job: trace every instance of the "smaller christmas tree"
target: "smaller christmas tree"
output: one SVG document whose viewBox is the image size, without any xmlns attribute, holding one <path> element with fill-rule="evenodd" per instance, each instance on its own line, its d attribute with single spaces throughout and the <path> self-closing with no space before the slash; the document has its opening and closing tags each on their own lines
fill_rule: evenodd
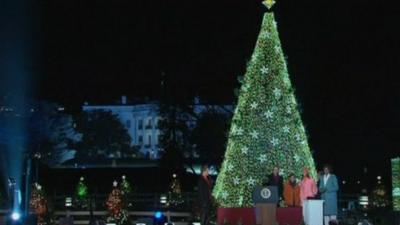
<svg viewBox="0 0 400 225">
<path fill-rule="evenodd" d="M 129 198 L 132 193 L 133 189 L 130 183 L 127 179 L 125 175 L 122 176 L 121 189 L 125 205 L 125 207 L 131 207 L 132 205 L 130 201 L 129 203 Z"/>
<path fill-rule="evenodd" d="M 32 189 L 30 199 L 30 209 L 33 213 L 37 215 L 37 223 L 38 225 L 42 225 L 46 224 L 45 221 L 45 216 L 47 212 L 47 200 L 46 200 L 44 191 L 41 185 L 37 183 L 32 184 Z"/>
<path fill-rule="evenodd" d="M 85 182 L 85 178 L 84 177 L 80 177 L 80 179 L 78 183 L 76 188 L 75 195 L 76 205 L 83 209 L 88 209 L 89 207 L 88 188 L 88 187 Z"/>
<path fill-rule="evenodd" d="M 123 195 L 129 196 L 132 192 L 132 188 L 130 183 L 127 179 L 125 175 L 123 175 L 122 178 L 121 189 L 123 193 Z"/>
<path fill-rule="evenodd" d="M 126 210 L 124 208 L 123 194 L 122 190 L 118 187 L 118 182 L 114 180 L 113 184 L 113 188 L 107 199 L 106 204 L 109 213 L 109 217 L 107 218 L 107 222 L 112 222 L 117 224 L 118 225 L 122 225 L 127 224 L 129 223 L 128 219 L 128 215 Z"/>
<path fill-rule="evenodd" d="M 385 187 L 379 180 L 379 182 L 376 187 L 372 190 L 372 192 L 370 196 L 371 206 L 373 208 L 384 208 L 388 207 L 390 203 L 389 200 L 388 192 L 387 192 Z"/>
<path fill-rule="evenodd" d="M 391 160 L 392 164 L 392 192 L 393 210 L 399 212 L 400 210 L 400 157 L 399 157 Z"/>
<path fill-rule="evenodd" d="M 168 206 L 172 206 L 175 207 L 183 203 L 182 190 L 180 181 L 175 173 L 172 177 L 173 178 L 171 183 L 169 192 L 168 193 Z"/>
</svg>

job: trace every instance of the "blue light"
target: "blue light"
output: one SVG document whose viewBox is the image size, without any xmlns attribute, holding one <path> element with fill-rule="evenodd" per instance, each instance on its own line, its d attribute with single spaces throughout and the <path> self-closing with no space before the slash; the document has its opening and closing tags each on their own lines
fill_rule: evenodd
<svg viewBox="0 0 400 225">
<path fill-rule="evenodd" d="M 21 214 L 19 212 L 15 211 L 11 214 L 11 219 L 14 221 L 19 221 L 21 217 Z"/>
<path fill-rule="evenodd" d="M 161 219 L 163 215 L 162 212 L 157 211 L 156 213 L 155 211 L 154 217 L 157 219 Z"/>
</svg>

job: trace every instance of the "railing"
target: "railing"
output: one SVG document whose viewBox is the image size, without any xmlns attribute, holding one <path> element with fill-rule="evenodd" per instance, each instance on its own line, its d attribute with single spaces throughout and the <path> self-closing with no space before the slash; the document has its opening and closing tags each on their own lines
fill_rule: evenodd
<svg viewBox="0 0 400 225">
<path fill-rule="evenodd" d="M 106 221 L 109 214 L 107 211 L 95 211 L 91 212 L 86 210 L 87 211 L 58 210 L 54 212 L 51 217 L 55 221 L 59 221 L 61 217 L 62 219 L 68 216 L 72 217 L 75 225 L 85 225 L 89 224 L 90 220 L 94 219 L 98 221 Z M 176 225 L 188 225 L 193 219 L 192 213 L 188 212 L 180 212 L 165 210 L 160 212 L 170 221 L 174 221 L 172 222 Z M 137 220 L 142 220 L 145 218 L 149 218 L 151 221 L 154 216 L 154 211 L 128 211 L 127 216 L 128 214 L 131 224 L 136 224 Z M 0 225 L 2 225 L 2 219 L 9 213 L 8 210 L 0 210 Z"/>
<path fill-rule="evenodd" d="M 166 217 L 171 219 L 175 225 L 187 225 L 194 221 L 198 221 L 196 210 L 197 201 L 197 197 L 196 193 L 182 193 L 182 204 L 175 206 L 170 206 L 165 204 L 162 197 L 166 197 L 166 194 L 154 193 L 135 193 L 125 200 L 131 204 L 128 208 L 128 214 L 132 224 L 136 224 L 134 222 L 144 218 L 153 218 L 154 212 L 159 211 L 163 213 Z M 77 205 L 67 208 L 65 205 L 65 199 L 72 196 L 60 195 L 49 196 L 49 201 L 52 205 L 54 219 L 62 218 L 68 215 L 73 216 L 75 225 L 84 224 L 88 224 L 91 217 L 100 220 L 105 220 L 108 215 L 105 204 L 107 198 L 107 194 L 97 194 L 90 197 L 93 206 L 92 211 L 88 208 L 83 208 Z M 338 199 L 339 207 L 339 218 L 342 220 L 351 221 L 349 220 L 359 221 L 363 215 L 362 207 L 358 204 L 358 195 L 346 195 L 340 194 Z M 0 218 L 10 212 L 5 208 L 4 208 L 0 210 Z M 354 204 L 354 209 L 348 207 Z"/>
<path fill-rule="evenodd" d="M 89 211 L 56 211 L 53 216 L 58 219 L 63 217 L 70 216 L 74 218 L 74 225 L 85 224 L 85 225 L 89 224 L 90 218 L 92 217 L 98 220 L 106 220 L 108 213 L 107 211 L 94 211 L 92 215 Z M 173 221 L 175 225 L 188 225 L 192 217 L 192 214 L 187 212 L 178 212 L 162 211 L 162 213 L 168 220 Z M 138 219 L 149 218 L 154 218 L 154 211 L 128 211 L 128 215 L 131 221 L 137 221 Z M 131 223 L 134 224 L 136 223 Z"/>
<path fill-rule="evenodd" d="M 127 209 L 129 217 L 132 221 L 142 218 L 153 218 L 156 211 L 159 211 L 163 213 L 165 217 L 170 218 L 177 225 L 187 225 L 193 219 L 193 212 L 196 207 L 197 201 L 197 194 L 192 192 L 190 193 L 182 193 L 181 203 L 176 205 L 167 205 L 167 194 L 155 193 L 138 193 L 130 195 L 125 201 L 127 204 Z M 108 214 L 105 203 L 108 196 L 107 194 L 93 194 L 87 198 L 86 207 L 83 207 L 73 200 L 72 206 L 66 208 L 66 199 L 72 197 L 72 196 L 61 194 L 55 194 L 52 196 L 48 196 L 48 202 L 53 213 L 53 217 L 57 220 L 68 215 L 74 217 L 74 224 L 88 224 L 91 217 L 96 219 L 103 220 L 107 219 Z M 0 218 L 9 213 L 6 203 L 0 209 Z"/>
<path fill-rule="evenodd" d="M 161 201 L 161 197 L 167 197 L 167 194 L 157 193 L 137 193 L 133 194 L 125 200 L 129 206 L 128 205 L 129 210 L 143 210 L 168 209 L 170 208 L 179 211 L 192 211 L 194 206 L 197 204 L 197 193 L 187 192 L 182 194 L 182 204 L 175 206 L 170 206 L 166 204 Z M 358 195 L 339 195 L 338 204 L 340 209 L 348 210 L 349 208 L 353 207 L 359 208 L 358 199 Z M 55 210 L 62 210 L 66 209 L 65 203 L 66 197 L 74 197 L 69 195 L 60 194 L 56 194 L 49 197 L 49 202 L 51 202 Z M 106 210 L 105 204 L 108 194 L 95 194 L 90 197 L 92 204 L 94 210 Z M 83 208 L 78 206 L 74 201 L 71 208 L 75 210 L 83 210 Z M 0 205 L 0 209 L 6 210 L 8 205 L 4 202 Z"/>
<path fill-rule="evenodd" d="M 133 194 L 126 198 L 125 202 L 127 205 L 129 210 L 150 210 L 161 209 L 159 210 L 168 209 L 172 209 L 175 211 L 191 211 L 194 205 L 197 201 L 197 193 L 182 193 L 182 203 L 176 205 L 168 205 L 166 200 L 168 200 L 166 194 L 156 193 L 141 193 L 139 194 Z M 106 210 L 105 202 L 106 202 L 108 195 L 104 194 L 95 194 L 88 198 L 88 205 L 92 204 L 92 210 Z M 51 200 L 56 210 L 66 209 L 65 202 L 66 198 L 73 196 L 61 195 L 54 195 Z M 75 203 L 77 202 L 73 202 L 72 208 L 78 210 L 87 209 L 89 207 L 83 208 Z"/>
</svg>

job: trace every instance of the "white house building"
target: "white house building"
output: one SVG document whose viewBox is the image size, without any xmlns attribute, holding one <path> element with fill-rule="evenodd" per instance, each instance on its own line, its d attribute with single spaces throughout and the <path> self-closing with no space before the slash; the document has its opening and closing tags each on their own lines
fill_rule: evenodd
<svg viewBox="0 0 400 225">
<path fill-rule="evenodd" d="M 159 122 L 161 119 L 158 109 L 158 105 L 154 103 L 142 104 L 127 104 L 127 100 L 126 96 L 122 96 L 120 104 L 112 105 L 90 105 L 87 103 L 83 104 L 82 110 L 88 112 L 98 110 L 110 111 L 118 117 L 127 130 L 132 140 L 131 146 L 137 146 L 144 155 L 148 155 L 152 159 L 160 158 L 162 149 L 160 149 L 159 145 L 161 134 L 159 127 Z M 200 114 L 208 110 L 217 110 L 217 112 L 232 114 L 233 109 L 232 105 L 209 105 L 199 104 L 199 100 L 195 100 L 194 107 L 194 111 L 196 114 Z M 192 120 L 187 122 L 193 122 Z"/>
</svg>

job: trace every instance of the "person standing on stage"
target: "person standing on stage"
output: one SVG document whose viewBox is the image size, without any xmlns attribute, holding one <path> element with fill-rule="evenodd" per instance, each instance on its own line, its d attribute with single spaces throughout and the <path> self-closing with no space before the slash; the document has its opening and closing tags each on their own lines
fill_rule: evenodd
<svg viewBox="0 0 400 225">
<path fill-rule="evenodd" d="M 288 181 L 284 184 L 284 188 L 283 195 L 285 202 L 286 205 L 290 207 L 299 207 L 300 205 L 300 187 L 296 181 L 295 175 L 290 173 Z"/>
<path fill-rule="evenodd" d="M 268 180 L 267 185 L 270 186 L 276 186 L 278 190 L 278 195 L 280 200 L 282 199 L 283 193 L 283 177 L 279 175 L 280 170 L 279 167 L 275 166 L 273 169 L 273 173 L 268 176 Z"/>
<path fill-rule="evenodd" d="M 201 175 L 198 182 L 199 200 L 200 204 L 201 216 L 201 225 L 208 225 L 209 223 L 209 213 L 212 203 L 212 198 L 211 194 L 212 186 L 212 182 L 210 178 L 209 177 L 208 165 L 203 165 L 201 169 Z"/>
<path fill-rule="evenodd" d="M 318 192 L 318 189 L 314 180 L 310 177 L 309 173 L 308 168 L 304 168 L 303 171 L 303 177 L 300 184 L 300 197 L 301 205 L 303 205 L 303 202 L 309 198 L 314 198 Z"/>
<path fill-rule="evenodd" d="M 321 181 L 323 177 L 323 171 L 318 171 L 317 174 L 317 179 L 316 184 L 318 188 L 320 187 Z M 315 197 L 316 199 L 320 199 L 321 197 L 321 193 L 319 189 L 318 191 L 318 192 L 316 196 Z"/>
<path fill-rule="evenodd" d="M 336 221 L 337 217 L 338 210 L 336 209 L 338 208 L 337 203 L 337 193 L 339 189 L 338 183 L 337 179 L 335 175 L 331 173 L 332 171 L 331 167 L 329 165 L 325 165 L 323 169 L 324 174 L 319 185 L 319 187 L 321 194 L 321 199 L 324 200 L 324 219 L 325 225 L 328 225 L 330 221 Z"/>
</svg>

